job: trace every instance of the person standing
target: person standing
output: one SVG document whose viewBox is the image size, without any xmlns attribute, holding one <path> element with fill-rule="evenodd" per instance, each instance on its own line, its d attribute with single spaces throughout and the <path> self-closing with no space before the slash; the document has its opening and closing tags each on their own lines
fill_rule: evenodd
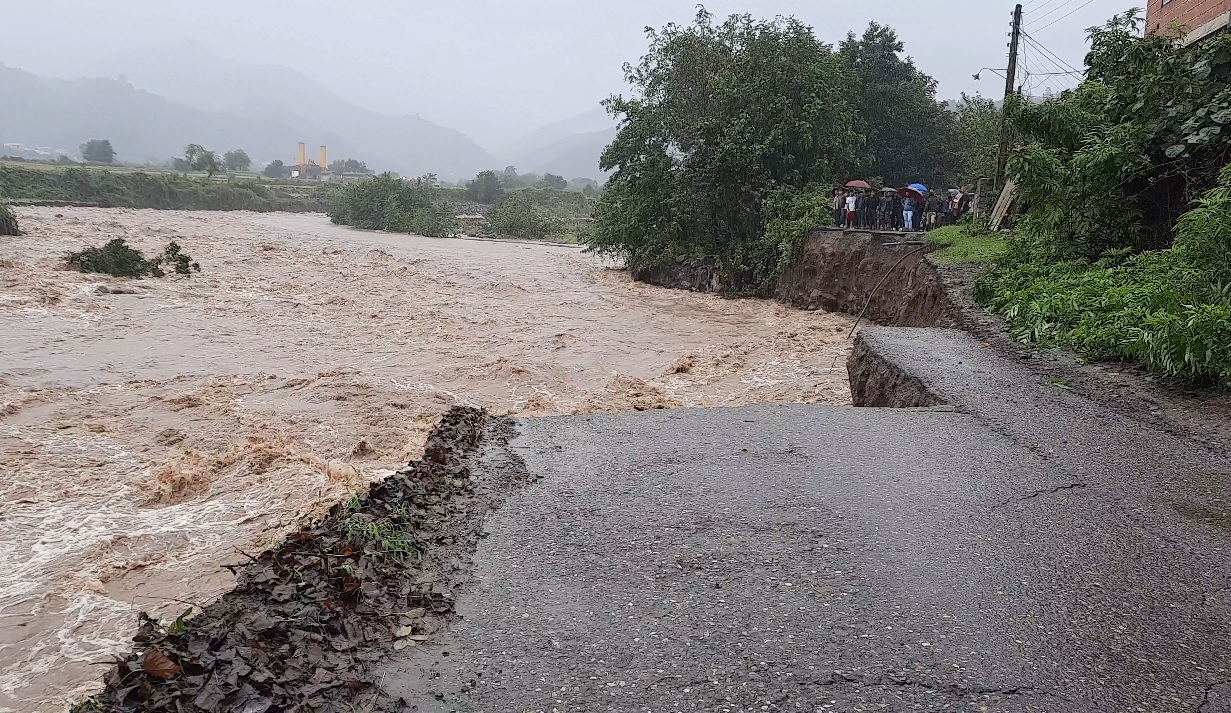
<svg viewBox="0 0 1231 713">
<path fill-rule="evenodd" d="M 866 194 L 864 211 L 862 220 L 865 227 L 869 229 L 875 229 L 876 225 L 876 219 L 880 201 L 879 194 L 873 191 L 868 191 Z"/>
<path fill-rule="evenodd" d="M 908 232 L 914 230 L 914 219 L 917 205 L 913 196 L 906 195 L 902 202 L 903 229 Z"/>
<path fill-rule="evenodd" d="M 925 203 L 925 213 L 923 226 L 924 230 L 929 231 L 938 227 L 939 216 L 942 206 L 941 198 L 935 193 L 931 193 L 928 197 Z"/>
<path fill-rule="evenodd" d="M 834 189 L 834 221 L 835 227 L 842 228 L 844 224 L 846 197 L 844 191 L 840 188 Z"/>
<path fill-rule="evenodd" d="M 857 211 L 858 201 L 857 195 L 853 191 L 846 196 L 846 228 L 853 228 L 857 226 L 858 215 Z"/>
</svg>

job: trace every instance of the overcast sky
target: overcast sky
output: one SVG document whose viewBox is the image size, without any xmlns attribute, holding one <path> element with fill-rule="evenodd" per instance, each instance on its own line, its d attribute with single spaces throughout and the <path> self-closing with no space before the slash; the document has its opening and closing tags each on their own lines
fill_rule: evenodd
<svg viewBox="0 0 1231 713">
<path fill-rule="evenodd" d="M 498 145 L 541 125 L 588 111 L 605 96 L 623 90 L 622 63 L 638 59 L 645 49 L 643 27 L 690 21 L 697 5 L 690 0 L 520 0 L 432 0 L 80 0 L 4 0 L 0 20 L 5 28 L 0 62 L 37 73 L 70 76 L 90 75 L 95 62 L 110 53 L 187 37 L 215 46 L 217 52 L 241 61 L 284 65 L 300 71 L 353 101 L 384 113 L 414 113 L 463 131 L 487 147 Z M 937 3 L 902 0 L 716 0 L 705 4 L 718 17 L 741 11 L 760 17 L 792 14 L 813 27 L 820 38 L 831 43 L 875 20 L 896 28 L 919 67 L 939 80 L 942 99 L 966 93 L 1003 94 L 1003 80 L 986 71 L 978 82 L 971 76 L 982 67 L 1004 68 L 1012 3 L 999 0 L 949 0 Z M 1085 29 L 1144 0 L 1026 0 L 1026 29 L 1054 58 L 1036 47 L 1027 48 L 1026 63 L 1033 72 L 1056 72 L 1064 61 L 1080 69 L 1085 49 Z M 1073 85 L 1070 77 L 1034 75 L 1035 91 Z"/>
</svg>

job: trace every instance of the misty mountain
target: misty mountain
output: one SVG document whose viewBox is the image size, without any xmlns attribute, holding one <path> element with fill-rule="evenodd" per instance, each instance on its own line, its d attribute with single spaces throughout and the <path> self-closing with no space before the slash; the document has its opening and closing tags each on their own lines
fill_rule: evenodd
<svg viewBox="0 0 1231 713">
<path fill-rule="evenodd" d="M 601 107 L 581 115 L 545 126 L 527 135 L 506 149 L 503 155 L 523 173 L 551 173 L 569 178 L 582 177 L 601 179 L 606 175 L 599 168 L 599 159 L 604 149 L 616 137 L 616 123 Z"/>
<path fill-rule="evenodd" d="M 602 182 L 608 174 L 600 169 L 599 162 L 602 152 L 616 137 L 617 129 L 610 128 L 604 130 L 567 136 L 520 157 L 513 163 L 522 173 L 551 173 L 569 178 L 578 177 L 591 178 Z"/>
<path fill-rule="evenodd" d="M 333 158 L 352 157 L 365 161 L 374 168 L 395 170 L 410 176 L 433 172 L 445 178 L 469 177 L 498 163 L 483 149 L 461 133 L 414 115 L 398 117 L 382 115 L 344 100 L 329 89 L 294 70 L 282 66 L 249 64 L 223 58 L 199 43 L 185 41 L 116 54 L 101 60 L 96 67 L 104 75 L 122 77 L 136 86 L 176 101 L 205 110 L 213 109 L 260 122 L 282 121 L 296 128 L 298 133 L 286 136 L 283 151 L 269 158 L 293 159 L 298 141 L 307 142 L 310 156 L 315 156 L 318 144 L 329 144 L 330 135 L 340 136 L 353 149 L 348 153 L 329 147 Z"/>
<path fill-rule="evenodd" d="M 205 111 L 173 102 L 120 81 L 109 79 L 47 79 L 13 68 L 0 65 L 0 134 L 2 140 L 67 150 L 76 157 L 78 145 L 91 138 L 109 138 L 122 160 L 134 162 L 161 162 L 174 155 L 180 155 L 187 143 L 200 143 L 219 151 L 242 147 L 255 157 L 279 157 L 285 154 L 285 136 L 297 134 L 298 128 L 283 117 L 243 118 L 220 112 Z M 355 149 L 333 134 L 334 143 L 343 152 Z"/>
</svg>

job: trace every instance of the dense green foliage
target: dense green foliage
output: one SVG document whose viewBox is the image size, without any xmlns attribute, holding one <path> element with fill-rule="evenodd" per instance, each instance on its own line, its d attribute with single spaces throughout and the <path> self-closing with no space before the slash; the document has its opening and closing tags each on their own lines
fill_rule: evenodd
<svg viewBox="0 0 1231 713">
<path fill-rule="evenodd" d="M 161 255 L 152 260 L 148 259 L 139 251 L 131 247 L 121 238 L 115 238 L 101 247 L 88 247 L 79 252 L 71 252 L 65 259 L 67 267 L 89 273 L 102 273 L 120 277 L 163 277 L 166 273 L 163 266 L 168 267 L 178 274 L 188 276 L 194 271 L 200 272 L 200 266 L 174 242 L 168 244 Z"/>
<path fill-rule="evenodd" d="M 238 149 L 224 153 L 222 161 L 227 171 L 248 171 L 252 163 L 251 159 L 243 149 Z"/>
<path fill-rule="evenodd" d="M 699 261 L 713 269 L 731 291 L 755 294 L 769 292 L 782 270 L 793 264 L 808 229 L 832 222 L 832 188 L 854 178 L 898 186 L 918 181 L 945 186 L 992 175 L 1001 117 L 991 102 L 966 98 L 955 113 L 935 99 L 936 82 L 915 67 L 892 29 L 873 22 L 861 36 L 851 33 L 837 50 L 817 40 L 811 29 L 792 18 L 760 21 L 738 14 L 719 24 L 702 8 L 692 24 L 647 31 L 650 48 L 639 64 L 624 67 L 633 95 L 609 98 L 606 108 L 622 120 L 618 135 L 603 155 L 602 168 L 614 171 L 595 209 L 596 228 L 584 239 L 590 249 L 621 259 L 633 269 Z"/>
<path fill-rule="evenodd" d="M 549 173 L 543 175 L 543 182 L 548 187 L 562 190 L 568 187 L 568 181 L 560 176 Z"/>
<path fill-rule="evenodd" d="M 548 209 L 540 207 L 526 191 L 519 191 L 510 194 L 498 205 L 487 214 L 488 222 L 497 234 L 523 239 L 536 240 L 557 240 L 569 232 L 569 221 Z"/>
<path fill-rule="evenodd" d="M 205 171 L 211 177 L 223 170 L 223 162 L 216 152 L 209 150 L 198 144 L 189 144 L 185 149 L 182 165 L 193 171 Z"/>
<path fill-rule="evenodd" d="M 346 185 L 335 196 L 329 214 L 332 222 L 361 228 L 410 233 L 435 237 L 453 236 L 457 228 L 453 215 L 444 205 L 440 189 L 431 181 L 406 180 L 385 174 L 376 178 Z"/>
<path fill-rule="evenodd" d="M 349 158 L 347 159 L 340 159 L 330 162 L 328 168 L 330 172 L 335 174 L 348 173 L 371 173 L 365 162 Z"/>
<path fill-rule="evenodd" d="M 215 181 L 172 174 L 73 167 L 32 167 L 0 165 L 0 197 L 13 201 L 58 202 L 114 207 L 201 210 L 239 210 L 304 212 L 324 210 L 329 190 L 327 186 L 304 190 L 298 187 L 269 185 L 256 181 L 235 180 Z"/>
<path fill-rule="evenodd" d="M 0 200 L 0 235 L 7 236 L 16 236 L 21 235 L 17 219 L 7 204 Z"/>
<path fill-rule="evenodd" d="M 777 268 L 796 241 L 792 235 L 786 245 L 765 227 L 772 211 L 779 212 L 818 185 L 831 185 L 857 168 L 863 143 L 857 114 L 844 97 L 852 77 L 842 58 L 793 18 L 758 22 L 747 16 L 733 16 L 720 25 L 702 8 L 691 26 L 669 25 L 660 31 L 646 30 L 651 47 L 638 65 L 625 67 L 626 80 L 637 90 L 634 97 L 615 96 L 606 102 L 609 112 L 625 117 L 618 135 L 602 156 L 602 169 L 614 171 L 595 210 L 596 230 L 585 239 L 591 249 L 623 259 L 635 269 L 695 258 L 709 260 L 739 292 L 764 292 L 777 278 Z"/>
<path fill-rule="evenodd" d="M 866 142 L 863 148 L 868 175 L 878 177 L 885 185 L 902 186 L 919 181 L 949 186 L 956 181 L 955 126 L 953 113 L 935 100 L 936 81 L 917 69 L 909 58 L 901 57 L 905 47 L 891 28 L 872 22 L 860 38 L 850 32 L 838 49 L 852 76 L 848 95 L 861 119 Z"/>
<path fill-rule="evenodd" d="M 992 310 L 1005 316 L 1012 334 L 1021 341 L 1071 348 L 1092 359 L 1132 359 L 1161 374 L 1231 385 L 1231 166 L 1231 134 L 1222 134 L 1231 119 L 1231 36 L 1221 35 L 1185 48 L 1168 36 L 1137 37 L 1140 17 L 1130 12 L 1093 31 L 1088 78 L 1077 90 L 1040 106 L 1012 102 L 1005 115 L 1027 143 L 1010 161 L 1024 207 L 1005 259 L 978 279 L 976 296 Z"/>
<path fill-rule="evenodd" d="M 1010 171 L 1018 183 L 1020 203 L 1026 207 L 1018 225 L 1020 237 L 1047 260 L 1098 259 L 1106 250 L 1164 248 L 1171 243 L 1175 222 L 1201 193 L 1212 186 L 1231 153 L 1231 102 L 1231 35 L 1221 34 L 1185 48 L 1163 34 L 1139 38 L 1140 16 L 1130 12 L 1091 32 L 1092 49 L 1087 58 L 1088 78 L 1077 90 L 1039 106 L 1018 100 L 1010 103 L 1005 116 L 1027 144 L 1011 158 Z"/>
<path fill-rule="evenodd" d="M 109 140 L 103 139 L 92 139 L 81 145 L 80 150 L 84 161 L 92 163 L 103 163 L 108 164 L 113 163 L 116 154 Z"/>
<path fill-rule="evenodd" d="M 505 190 L 501 177 L 491 170 L 480 172 L 475 178 L 466 184 L 466 194 L 467 198 L 478 203 L 491 204 L 499 203 L 505 195 Z"/>
<path fill-rule="evenodd" d="M 290 171 L 285 165 L 283 161 L 276 159 L 265 166 L 262 173 L 267 177 L 277 179 L 285 178 L 289 177 Z"/>
<path fill-rule="evenodd" d="M 956 109 L 956 128 L 953 140 L 956 144 L 952 154 L 956 162 L 954 167 L 957 177 L 957 183 L 973 186 L 979 178 L 995 178 L 1002 125 L 1002 113 L 991 99 L 963 95 Z"/>
</svg>

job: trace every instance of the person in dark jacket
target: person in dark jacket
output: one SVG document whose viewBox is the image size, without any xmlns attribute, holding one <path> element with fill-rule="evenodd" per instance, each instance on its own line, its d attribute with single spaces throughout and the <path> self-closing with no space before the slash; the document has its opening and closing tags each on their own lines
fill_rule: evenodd
<svg viewBox="0 0 1231 713">
<path fill-rule="evenodd" d="M 866 195 L 864 211 L 861 217 L 864 225 L 867 229 L 875 229 L 877 212 L 879 206 L 880 200 L 879 194 L 870 190 Z"/>
<path fill-rule="evenodd" d="M 923 229 L 929 231 L 938 227 L 939 219 L 939 215 L 942 208 L 942 202 L 940 198 L 936 193 L 932 193 L 928 197 L 925 203 Z"/>
<path fill-rule="evenodd" d="M 834 202 L 833 204 L 834 226 L 840 228 L 844 227 L 846 211 L 846 195 L 843 189 L 839 188 L 834 190 Z"/>
</svg>

